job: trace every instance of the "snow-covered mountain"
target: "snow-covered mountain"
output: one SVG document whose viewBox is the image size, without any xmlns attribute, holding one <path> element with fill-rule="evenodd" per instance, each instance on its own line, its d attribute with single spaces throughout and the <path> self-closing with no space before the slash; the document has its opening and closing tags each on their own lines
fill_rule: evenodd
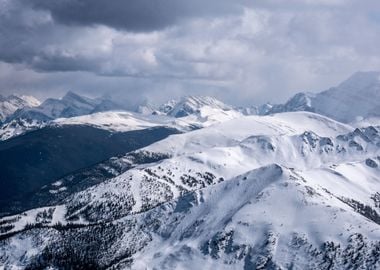
<svg viewBox="0 0 380 270">
<path fill-rule="evenodd" d="M 60 99 L 49 98 L 41 104 L 34 102 L 35 106 L 22 106 L 8 115 L 4 122 L 0 127 L 0 141 L 9 139 L 16 136 L 23 134 L 28 131 L 35 130 L 50 124 L 51 121 L 58 118 L 69 118 L 77 116 L 92 114 L 109 111 L 125 109 L 122 105 L 116 103 L 108 97 L 104 97 L 92 99 L 74 93 L 70 91 Z"/>
<path fill-rule="evenodd" d="M 36 107 L 40 105 L 40 101 L 33 97 L 32 96 L 20 95 L 19 95 L 14 94 L 7 97 L 0 95 L 0 123 L 2 122 L 9 116 L 19 109 Z"/>
<path fill-rule="evenodd" d="M 170 116 L 174 117 L 179 118 L 187 116 L 198 113 L 202 108 L 206 107 L 210 107 L 215 109 L 226 110 L 232 110 L 232 107 L 212 97 L 206 96 L 187 96 L 178 101 L 172 100 L 160 106 L 159 110 L 164 113 Z"/>
<path fill-rule="evenodd" d="M 355 128 L 312 112 L 291 112 L 265 116 L 243 116 L 182 134 L 172 135 L 167 138 L 113 160 L 122 170 L 115 172 L 113 176 L 98 183 L 96 173 L 83 173 L 80 180 L 97 183 L 66 194 L 76 176 L 68 176 L 43 188 L 38 194 L 63 194 L 59 201 L 53 199 L 43 207 L 1 219 L 0 262 L 6 266 L 37 268 L 60 267 L 66 265 L 91 266 L 95 268 L 134 269 L 290 269 L 377 269 L 380 265 L 380 129 L 374 126 Z"/>
<path fill-rule="evenodd" d="M 160 106 L 158 110 L 153 114 L 160 115 L 165 115 L 172 119 L 171 124 L 177 127 L 187 127 L 191 129 L 203 128 L 215 124 L 220 123 L 243 116 L 244 113 L 212 97 L 206 96 L 186 96 L 178 101 L 172 100 Z"/>
<path fill-rule="evenodd" d="M 58 118 L 65 117 L 71 117 L 88 114 L 101 111 L 120 109 L 121 107 L 120 105 L 116 104 L 110 100 L 106 99 L 99 98 L 93 99 L 81 96 L 70 91 L 64 96 L 60 99 L 50 98 L 46 100 L 40 105 L 36 107 L 23 109 L 17 111 L 11 116 L 10 120 L 17 119 L 30 119 L 42 121 L 46 121 Z"/>
<path fill-rule="evenodd" d="M 274 105 L 269 111 L 263 114 L 291 111 L 310 111 L 325 115 L 336 120 L 347 123 L 360 119 L 380 116 L 380 72 L 357 72 L 339 85 L 317 94 L 307 93 L 298 93 L 284 104 L 278 105 Z"/>
<path fill-rule="evenodd" d="M 161 126 L 171 127 L 185 132 L 190 130 L 202 128 L 227 121 L 237 118 L 242 117 L 242 113 L 214 98 L 198 96 L 183 97 L 180 101 L 170 101 L 160 106 L 158 110 L 150 102 L 145 102 L 138 106 L 139 111 L 135 112 L 116 110 L 112 111 L 100 112 L 79 116 L 66 118 L 65 117 L 59 118 L 51 122 L 52 125 L 87 125 L 112 131 L 120 132 L 133 130 L 137 130 L 150 127 Z"/>
<path fill-rule="evenodd" d="M 178 101 L 170 101 L 162 105 L 157 108 L 148 102 L 144 102 L 137 107 L 137 112 L 126 111 L 123 107 L 106 98 L 91 99 L 69 92 L 61 99 L 48 99 L 38 107 L 19 110 L 9 117 L 7 121 L 0 128 L 0 140 L 5 140 L 32 130 L 51 125 L 84 125 L 93 126 L 112 131 L 121 132 L 141 129 L 142 127 L 165 126 L 174 128 L 185 131 L 201 128 L 226 121 L 243 116 L 242 112 L 215 99 L 210 97 L 195 96 L 185 97 Z"/>
<path fill-rule="evenodd" d="M 234 110 L 230 110 L 226 111 L 213 108 L 207 106 L 200 109 L 194 114 L 179 118 L 176 118 L 164 115 L 151 114 L 151 115 L 135 113 L 126 111 L 115 111 L 95 113 L 86 115 L 68 118 L 59 118 L 50 122 L 49 125 L 55 126 L 72 125 L 77 125 L 92 126 L 98 128 L 115 132 L 123 132 L 133 130 L 138 130 L 150 127 L 164 126 L 174 128 L 185 132 L 196 129 L 202 128 L 244 116 L 242 114 Z"/>
<path fill-rule="evenodd" d="M 106 130 L 117 132 L 122 132 L 134 130 L 139 130 L 152 127 L 161 126 L 165 126 L 165 122 L 160 122 L 158 118 L 155 122 L 154 117 L 145 116 L 140 114 L 124 111 L 110 111 L 106 112 L 101 112 L 80 116 L 68 118 L 59 118 L 51 122 L 51 125 L 56 126 L 77 125 L 90 126 Z"/>
<path fill-rule="evenodd" d="M 157 107 L 147 102 L 140 105 L 138 113 L 116 109 L 107 99 L 88 99 L 70 93 L 60 100 L 51 100 L 32 110 L 27 110 L 36 122 L 29 122 L 21 118 L 12 119 L 0 134 L 13 129 L 17 134 L 19 126 L 28 128 L 39 123 L 36 117 L 41 113 L 48 118 L 37 131 L 0 143 L 0 162 L 7 167 L 4 181 L 10 184 L 0 189 L 4 204 L 0 216 L 0 265 L 6 268 L 36 269 L 73 267 L 100 269 L 380 269 L 380 157 L 379 72 L 356 74 L 338 86 L 318 94 L 299 93 L 282 105 L 267 104 L 257 107 L 235 108 L 210 97 L 189 96 Z M 80 168 L 81 155 L 86 156 L 87 162 Z M 69 165 L 76 168 L 67 173 L 63 169 Z M 36 174 L 38 185 L 28 175 Z M 128 153 L 121 152 L 120 146 L 130 149 Z M 99 157 L 99 153 L 116 153 L 110 158 L 110 154 Z M 18 198 L 9 202 L 9 194 Z M 17 152 L 27 156 L 19 159 Z M 56 177 L 45 177 L 49 173 Z"/>
</svg>

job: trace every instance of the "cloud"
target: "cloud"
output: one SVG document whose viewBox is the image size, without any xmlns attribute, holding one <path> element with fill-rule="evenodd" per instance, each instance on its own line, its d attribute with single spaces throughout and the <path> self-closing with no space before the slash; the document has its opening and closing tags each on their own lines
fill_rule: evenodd
<svg viewBox="0 0 380 270">
<path fill-rule="evenodd" d="M 323 90 L 338 83 L 357 70 L 380 69 L 380 56 L 377 48 L 380 43 L 380 21 L 376 15 L 379 7 L 375 0 L 358 6 L 355 1 L 291 0 L 287 4 L 274 0 L 249 2 L 239 1 L 215 0 L 187 2 L 180 0 L 154 1 L 160 7 L 152 6 L 152 1 L 109 1 L 65 0 L 59 1 L 32 0 L 28 1 L 14 0 L 0 0 L 0 59 L 3 63 L 0 69 L 0 91 L 16 91 L 45 92 L 46 96 L 59 95 L 68 90 L 81 91 L 87 94 L 110 93 L 128 100 L 145 98 L 156 99 L 166 99 L 185 94 L 211 94 L 232 103 L 258 104 L 269 100 L 276 102 L 283 101 L 296 91 L 305 90 Z"/>
<path fill-rule="evenodd" d="M 182 20 L 188 19 L 194 17 L 201 17 L 237 13 L 242 9 L 238 6 L 239 0 L 237 2 L 225 0 L 208 0 L 210 1 L 196 0 L 191 1 L 183 0 L 157 0 L 153 1 L 149 0 L 114 0 L 110 1 L 96 0 L 64 0 L 60 1 L 40 0 L 31 0 L 30 2 L 34 8 L 45 10 L 50 12 L 53 18 L 60 23 L 71 25 L 82 25 L 86 26 L 97 25 L 105 25 L 113 28 L 126 30 L 135 32 L 161 30 L 162 29 L 175 24 Z"/>
</svg>

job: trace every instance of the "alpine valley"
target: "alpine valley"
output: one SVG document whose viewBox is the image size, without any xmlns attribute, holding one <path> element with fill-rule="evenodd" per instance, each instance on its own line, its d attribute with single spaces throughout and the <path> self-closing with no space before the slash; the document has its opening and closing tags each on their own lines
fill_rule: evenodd
<svg viewBox="0 0 380 270">
<path fill-rule="evenodd" d="M 42 103 L 32 97 L 20 96 L 0 97 L 0 269 L 380 269 L 380 72 L 358 72 L 339 85 L 319 93 L 298 93 L 284 104 L 267 104 L 245 108 L 228 105 L 212 97 L 189 96 L 160 105 L 145 102 L 131 109 L 106 97 L 92 99 L 70 92 L 60 99 L 48 99 Z"/>
</svg>

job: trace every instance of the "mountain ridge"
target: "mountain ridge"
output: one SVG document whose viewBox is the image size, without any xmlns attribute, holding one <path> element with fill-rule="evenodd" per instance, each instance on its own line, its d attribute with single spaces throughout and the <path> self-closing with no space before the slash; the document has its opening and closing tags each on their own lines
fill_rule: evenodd
<svg viewBox="0 0 380 270">
<path fill-rule="evenodd" d="M 14 228 L 22 229 L 26 221 L 36 219 L 45 211 L 52 213 L 51 219 L 47 213 L 45 224 L 42 228 L 45 246 L 39 247 L 38 256 L 26 255 L 31 266 L 46 261 L 39 259 L 48 250 L 55 250 L 57 241 L 63 246 L 73 248 L 77 253 L 95 261 L 99 268 L 113 266 L 119 269 L 144 269 L 148 265 L 164 269 L 181 268 L 187 269 L 199 265 L 221 269 L 249 267 L 288 267 L 294 265 L 308 269 L 318 268 L 327 269 L 332 262 L 335 269 L 364 266 L 368 269 L 376 269 L 380 262 L 380 255 L 375 252 L 380 244 L 380 240 L 377 236 L 379 216 L 376 204 L 379 167 L 367 161 L 370 156 L 375 164 L 380 164 L 379 139 L 379 130 L 373 128 L 349 130 L 342 125 L 340 131 L 333 125 L 319 122 L 325 118 L 311 113 L 296 112 L 285 115 L 267 116 L 266 127 L 260 123 L 261 116 L 248 117 L 251 125 L 236 123 L 233 130 L 230 122 L 220 124 L 181 135 L 175 135 L 137 151 L 144 153 L 167 153 L 163 160 L 135 167 L 115 177 L 67 198 L 66 204 L 29 211 L 19 220 L 17 216 L 1 219 L 6 224 L 14 224 Z M 184 149 L 185 153 L 168 151 L 173 144 L 168 141 L 181 141 L 183 136 L 191 136 L 187 141 L 199 146 L 187 145 Z M 85 253 L 93 248 L 86 240 L 92 233 L 101 234 L 104 240 L 96 253 Z M 329 162 L 316 163 L 314 158 L 310 159 L 310 166 L 304 166 L 299 163 L 307 153 L 329 157 Z M 300 152 L 294 163 L 288 158 L 281 159 L 275 151 L 287 153 L 291 148 L 286 145 L 290 141 L 296 145 L 291 153 Z M 46 263 L 55 265 L 68 256 L 64 248 L 54 252 Z M 25 233 L 21 231 L 22 237 L 36 237 L 41 233 L 41 229 L 30 227 Z M 319 125 L 323 125 L 324 136 L 336 136 L 325 138 L 306 130 L 315 129 Z M 225 174 L 236 166 L 232 159 L 243 161 L 247 167 L 236 169 L 234 173 Z M 65 232 L 65 239 L 55 233 L 55 227 Z M 71 240 L 78 237 L 82 240 L 70 247 Z M 244 130 L 244 126 L 252 126 L 244 135 L 238 129 Z M 289 125 L 282 121 L 299 117 Z M 269 156 L 273 157 L 262 163 L 253 164 Z M 12 252 L 12 247 L 5 245 L 3 251 Z M 224 169 L 222 164 L 228 160 L 228 168 Z M 356 255 L 356 260 L 350 260 L 353 251 Z M 244 158 L 240 157 L 242 150 L 246 151 Z M 61 228 L 53 224 L 59 220 Z M 99 254 L 98 260 L 90 254 Z M 291 253 L 299 259 L 285 255 Z M 73 231 L 70 226 L 78 226 Z M 222 131 L 229 131 L 224 136 Z M 257 152 L 257 157 L 250 155 Z M 273 121 L 279 117 L 279 122 Z"/>
<path fill-rule="evenodd" d="M 18 110 L 27 107 L 36 107 L 40 105 L 40 101 L 33 97 L 32 96 L 20 95 L 13 94 L 6 97 L 0 95 L 0 123 L 6 120 L 7 116 L 8 117 Z"/>
<path fill-rule="evenodd" d="M 352 122 L 360 118 L 380 117 L 380 72 L 357 72 L 341 83 L 337 86 L 316 94 L 304 92 L 299 93 L 290 98 L 286 103 L 273 106 L 269 111 L 263 114 L 278 113 L 288 111 L 310 111 L 325 115 L 336 120 L 347 123 Z"/>
</svg>

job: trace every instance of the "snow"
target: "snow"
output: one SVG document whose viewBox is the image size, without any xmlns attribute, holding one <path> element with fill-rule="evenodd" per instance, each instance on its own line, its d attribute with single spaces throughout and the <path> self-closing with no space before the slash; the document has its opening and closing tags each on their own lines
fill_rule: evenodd
<svg viewBox="0 0 380 270">
<path fill-rule="evenodd" d="M 186 152 L 195 152 L 203 150 L 209 147 L 225 146 L 232 145 L 238 141 L 241 141 L 253 135 L 270 136 L 293 135 L 301 134 L 306 131 L 312 130 L 320 136 L 335 136 L 339 134 L 343 134 L 353 130 L 351 126 L 340 123 L 323 116 L 312 113 L 304 112 L 291 112 L 267 116 L 244 116 L 218 124 L 212 125 L 208 128 L 197 130 L 181 135 L 173 135 L 166 139 L 146 148 L 145 150 L 169 153 L 176 155 Z"/>
<path fill-rule="evenodd" d="M 194 204 L 171 232 L 169 239 L 161 238 L 157 236 L 148 248 L 137 254 L 134 258 L 137 263 L 134 265 L 135 269 L 141 269 L 158 267 L 162 269 L 182 268 L 191 269 L 193 265 L 201 265 L 205 263 L 211 267 L 221 268 L 228 267 L 222 262 L 230 259 L 227 254 L 219 254 L 224 259 L 218 260 L 207 259 L 199 249 L 208 239 L 212 239 L 216 232 L 235 232 L 233 236 L 234 245 L 243 245 L 260 246 L 268 233 L 274 232 L 276 251 L 273 255 L 275 261 L 285 268 L 291 261 L 291 249 L 290 244 L 294 235 L 302 236 L 308 241 L 308 245 L 318 246 L 327 241 L 333 241 L 345 244 L 348 235 L 353 231 L 360 231 L 365 233 L 369 239 L 380 239 L 380 230 L 377 225 L 367 220 L 363 220 L 359 214 L 354 213 L 342 202 L 323 191 L 324 185 L 319 183 L 319 177 L 300 178 L 296 172 L 274 164 L 252 171 L 217 186 L 196 193 L 202 202 Z M 199 220 L 206 221 L 199 224 L 189 239 L 182 236 Z M 313 184 L 319 186 L 315 195 L 309 195 L 306 188 Z M 181 249 L 185 246 L 189 248 L 186 254 L 181 255 Z M 238 262 L 234 265 L 234 269 L 240 269 L 243 265 Z M 145 266 L 141 265 L 140 261 L 144 261 Z M 355 194 L 355 189 L 350 192 Z M 345 211 L 341 211 L 342 207 Z"/>
<path fill-rule="evenodd" d="M 6 123 L 0 127 L 0 141 L 7 140 L 14 137 L 24 134 L 25 132 L 45 127 L 47 125 L 46 124 L 37 120 L 15 119 L 11 121 Z"/>
<path fill-rule="evenodd" d="M 64 224 L 66 223 L 65 218 L 66 210 L 66 206 L 64 205 L 58 205 L 57 207 L 56 205 L 54 212 L 53 211 L 53 216 L 51 222 L 52 225 L 57 224 L 59 223 Z"/>
<path fill-rule="evenodd" d="M 186 96 L 177 102 L 173 101 L 168 102 L 167 105 L 163 105 L 163 110 L 167 115 L 179 118 L 191 115 L 195 113 L 199 110 L 205 107 L 209 107 L 220 110 L 231 110 L 231 107 L 216 99 L 212 97 L 206 96 Z"/>
<path fill-rule="evenodd" d="M 380 89 L 379 72 L 357 72 L 339 85 L 317 94 L 305 93 L 300 93 L 291 98 L 284 105 L 276 105 L 267 112 L 268 113 L 305 110 L 312 111 L 325 115 L 339 121 L 347 123 L 355 121 L 358 118 L 380 117 Z"/>
<path fill-rule="evenodd" d="M 380 135 L 378 125 L 366 127 L 367 123 L 376 124 L 376 117 L 358 118 L 351 124 L 345 124 L 316 113 L 303 111 L 278 113 L 265 116 L 245 115 L 214 100 L 190 97 L 167 105 L 162 115 L 145 115 L 121 111 L 100 112 L 76 117 L 56 119 L 52 125 L 88 125 L 117 132 L 121 132 L 160 126 L 174 127 L 186 132 L 172 136 L 136 151 L 142 155 L 165 154 L 163 159 L 156 162 L 137 164 L 130 169 L 112 178 L 68 196 L 59 205 L 35 209 L 10 217 L 3 217 L 0 221 L 16 226 L 6 233 L 22 230 L 28 223 L 35 224 L 45 210 L 53 213 L 45 222 L 48 227 L 58 223 L 67 224 L 69 218 L 79 224 L 99 223 L 104 224 L 121 224 L 121 236 L 113 240 L 105 254 L 116 259 L 122 257 L 124 251 L 133 256 L 132 269 L 231 269 L 254 268 L 248 263 L 264 264 L 267 259 L 284 269 L 292 267 L 303 269 L 319 268 L 326 257 L 336 257 L 334 262 L 337 269 L 354 268 L 346 256 L 363 256 L 369 260 L 376 260 L 375 251 L 380 242 L 379 213 L 378 203 L 373 197 L 379 193 L 380 171 Z M 22 242 L 32 250 L 37 247 L 29 239 L 22 240 L 17 233 L 5 247 L 13 256 L 8 265 L 18 265 L 23 252 Z M 359 233 L 365 239 L 357 243 L 360 251 L 332 253 L 322 247 L 325 243 L 331 243 L 343 250 L 352 243 L 348 240 Z M 357 84 L 349 82 L 338 87 L 343 90 L 351 87 L 371 87 L 378 82 L 367 84 L 368 79 L 365 75 L 363 81 Z M 314 97 L 298 95 L 299 105 L 313 106 Z M 52 184 L 52 191 L 59 192 L 65 188 L 59 181 Z M 127 153 L 120 161 L 131 162 Z M 55 241 L 51 235 L 45 242 Z"/>
<path fill-rule="evenodd" d="M 380 127 L 380 117 L 367 117 L 369 118 L 358 117 L 355 121 L 351 122 L 350 125 L 355 127 L 362 128 L 360 127 L 375 126 Z"/>
<path fill-rule="evenodd" d="M 135 114 L 128 112 L 113 112 L 101 112 L 92 114 L 69 118 L 60 118 L 53 121 L 53 123 L 60 125 L 89 125 L 97 128 L 110 130 L 120 132 L 124 132 L 134 130 L 139 130 L 154 127 L 159 125 L 159 123 L 150 122 L 139 117 Z"/>
<path fill-rule="evenodd" d="M 14 95 L 16 94 L 7 97 L 4 97 L 0 96 L 0 122 L 4 121 L 4 120 L 12 114 L 19 109 L 25 108 L 28 107 L 35 107 L 40 105 L 40 102 L 35 98 L 31 96 L 21 95 Z"/>
<path fill-rule="evenodd" d="M 244 116 L 240 113 L 233 110 L 227 110 L 227 111 L 207 106 L 203 106 L 196 114 L 192 114 L 184 117 L 178 118 L 169 117 L 165 115 L 144 115 L 136 113 L 121 111 L 100 112 L 76 117 L 66 118 L 60 118 L 52 121 L 52 124 L 65 125 L 88 125 L 103 129 L 119 132 L 124 132 L 134 130 L 144 129 L 159 126 L 166 126 L 178 129 L 182 131 L 188 131 L 194 128 L 201 128 L 224 122 L 233 119 Z"/>
</svg>

